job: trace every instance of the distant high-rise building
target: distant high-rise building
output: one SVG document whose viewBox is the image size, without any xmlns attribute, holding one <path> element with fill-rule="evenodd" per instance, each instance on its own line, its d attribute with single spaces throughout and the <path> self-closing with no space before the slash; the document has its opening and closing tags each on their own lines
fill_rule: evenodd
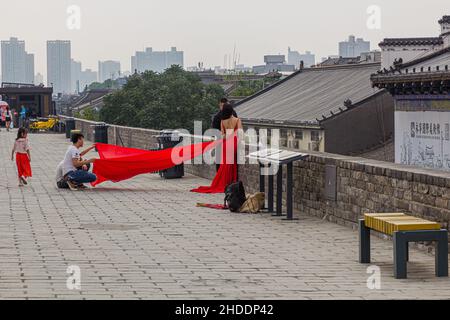
<svg viewBox="0 0 450 320">
<path fill-rule="evenodd" d="M 121 69 L 121 65 L 119 61 L 99 61 L 98 66 L 98 72 L 99 82 L 102 83 L 110 79 L 114 80 L 120 77 Z"/>
<path fill-rule="evenodd" d="M 156 72 L 162 72 L 167 69 L 174 65 L 178 65 L 184 68 L 184 51 L 177 51 L 176 47 L 172 47 L 170 51 L 155 51 L 154 52 L 152 48 L 148 48 L 144 51 L 139 51 L 131 58 L 132 72 L 143 72 L 148 70 Z"/>
<path fill-rule="evenodd" d="M 28 54 L 25 50 L 25 41 L 20 41 L 16 38 L 11 38 L 7 41 L 1 41 L 1 51 L 2 73 L 2 82 L 21 83 L 33 84 L 34 80 L 34 54 Z"/>
<path fill-rule="evenodd" d="M 344 41 L 339 43 L 339 56 L 345 58 L 357 57 L 361 55 L 361 53 L 368 52 L 370 51 L 370 43 L 369 41 L 365 41 L 361 38 L 359 38 L 355 39 L 355 36 L 351 35 L 348 40 L 349 41 Z"/>
<path fill-rule="evenodd" d="M 288 64 L 293 65 L 298 69 L 299 69 L 302 60 L 303 62 L 304 67 L 310 67 L 314 65 L 315 65 L 315 55 L 313 54 L 309 51 L 307 51 L 303 54 L 302 54 L 297 51 L 292 51 L 290 47 L 288 49 Z"/>
<path fill-rule="evenodd" d="M 53 91 L 55 94 L 60 93 L 71 93 L 72 80 L 71 73 L 71 45 L 70 41 L 65 41 L 58 40 L 54 41 L 47 41 L 47 81 L 49 86 L 53 85 Z"/>
<path fill-rule="evenodd" d="M 42 74 L 41 73 L 37 73 L 34 78 L 34 84 L 37 85 L 44 84 L 44 78 Z"/>
<path fill-rule="evenodd" d="M 78 61 L 71 59 L 71 92 L 74 93 L 78 93 L 84 90 L 83 89 L 80 84 L 82 69 L 82 63 Z"/>
<path fill-rule="evenodd" d="M 93 83 L 98 81 L 98 74 L 97 72 L 90 69 L 87 69 L 81 72 L 80 82 L 80 90 L 81 92 L 85 90 L 87 86 L 91 85 Z"/>
<path fill-rule="evenodd" d="M 285 56 L 283 55 L 265 55 L 264 58 L 265 65 L 253 66 L 252 71 L 256 74 L 266 74 L 274 72 L 285 72 L 290 73 L 295 71 L 295 67 L 294 65 L 286 64 Z"/>
<path fill-rule="evenodd" d="M 25 65 L 25 83 L 33 84 L 34 82 L 35 69 L 34 60 L 34 54 L 30 54 L 26 53 L 25 58 L 26 60 Z"/>
<path fill-rule="evenodd" d="M 93 83 L 98 81 L 98 76 L 97 72 L 90 69 L 87 69 L 83 71 L 82 67 L 82 63 L 78 61 L 71 59 L 71 79 L 72 93 L 79 93 L 85 91 L 86 87 Z"/>
</svg>

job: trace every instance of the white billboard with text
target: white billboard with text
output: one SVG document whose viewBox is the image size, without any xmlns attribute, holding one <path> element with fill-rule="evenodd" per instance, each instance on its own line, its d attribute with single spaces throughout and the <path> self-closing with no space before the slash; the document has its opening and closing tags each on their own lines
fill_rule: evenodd
<svg viewBox="0 0 450 320">
<path fill-rule="evenodd" d="M 397 111 L 395 114 L 395 155 L 396 163 L 403 164 L 414 165 L 427 168 L 437 169 L 450 171 L 450 112 L 427 111 L 425 112 L 405 112 Z"/>
</svg>

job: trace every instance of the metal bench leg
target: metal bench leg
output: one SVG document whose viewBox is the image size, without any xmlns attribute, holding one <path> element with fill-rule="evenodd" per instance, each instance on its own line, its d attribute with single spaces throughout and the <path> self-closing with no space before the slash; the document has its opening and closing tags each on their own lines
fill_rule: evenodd
<svg viewBox="0 0 450 320">
<path fill-rule="evenodd" d="M 365 226 L 365 221 L 366 220 L 363 219 L 359 220 L 359 257 L 360 263 L 362 263 L 367 264 L 371 262 L 370 249 L 371 246 L 370 241 L 370 229 Z"/>
<path fill-rule="evenodd" d="M 435 263 L 436 275 L 438 277 L 448 277 L 448 234 L 447 230 L 441 230 L 439 233 L 439 240 L 437 241 L 435 259 L 436 259 Z"/>
<path fill-rule="evenodd" d="M 266 190 L 265 185 L 265 174 L 264 176 L 263 172 L 266 166 L 260 165 L 260 178 L 259 176 L 260 184 L 260 193 L 264 193 L 264 195 Z M 261 209 L 265 209 L 265 205 L 264 203 L 264 208 Z"/>
<path fill-rule="evenodd" d="M 409 252 L 410 252 L 409 247 L 409 242 L 407 242 L 406 245 L 406 261 L 408 262 L 410 261 Z"/>
<path fill-rule="evenodd" d="M 287 166 L 287 185 L 286 189 L 287 197 L 287 220 L 297 220 L 293 218 L 293 163 L 289 163 Z"/>
<path fill-rule="evenodd" d="M 282 213 L 283 187 L 283 169 L 282 165 L 279 165 L 279 169 L 277 175 L 277 194 L 276 209 L 276 213 L 272 216 L 276 216 L 280 217 L 284 215 Z"/>
<path fill-rule="evenodd" d="M 268 178 L 269 182 L 268 180 L 269 187 L 268 185 L 268 211 L 269 213 L 273 213 L 274 211 L 274 176 L 270 174 Z"/>
<path fill-rule="evenodd" d="M 397 279 L 407 279 L 407 242 L 405 238 L 405 235 L 400 232 L 395 232 L 393 237 L 394 249 L 394 277 Z"/>
</svg>

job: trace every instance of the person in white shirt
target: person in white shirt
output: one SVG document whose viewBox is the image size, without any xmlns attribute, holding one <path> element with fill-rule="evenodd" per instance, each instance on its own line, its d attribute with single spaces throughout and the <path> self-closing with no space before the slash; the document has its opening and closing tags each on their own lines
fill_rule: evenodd
<svg viewBox="0 0 450 320">
<path fill-rule="evenodd" d="M 89 172 L 87 167 L 97 159 L 84 160 L 81 158 L 96 147 L 94 146 L 89 148 L 82 152 L 78 151 L 84 144 L 84 136 L 80 133 L 74 133 L 71 138 L 73 145 L 69 147 L 65 155 L 64 159 L 62 163 L 62 174 L 68 185 L 71 190 L 76 190 L 85 189 L 84 183 L 90 183 L 96 181 L 97 178 L 95 174 Z M 77 169 L 81 167 L 81 170 Z"/>
<path fill-rule="evenodd" d="M 65 179 L 64 180 L 63 167 L 64 162 L 62 160 L 58 165 L 56 169 L 56 176 L 55 178 L 57 187 L 60 189 L 68 189 L 69 187 Z"/>
</svg>

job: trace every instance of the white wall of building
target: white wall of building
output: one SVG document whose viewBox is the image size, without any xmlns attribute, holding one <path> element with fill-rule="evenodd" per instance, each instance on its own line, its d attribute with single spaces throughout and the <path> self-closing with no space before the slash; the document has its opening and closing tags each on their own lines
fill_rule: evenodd
<svg viewBox="0 0 450 320">
<path fill-rule="evenodd" d="M 390 46 L 382 47 L 382 68 L 389 69 L 393 64 L 395 60 L 403 59 L 403 63 L 405 63 L 416 59 L 435 51 L 439 50 L 443 47 L 439 45 L 422 46 Z"/>
</svg>

